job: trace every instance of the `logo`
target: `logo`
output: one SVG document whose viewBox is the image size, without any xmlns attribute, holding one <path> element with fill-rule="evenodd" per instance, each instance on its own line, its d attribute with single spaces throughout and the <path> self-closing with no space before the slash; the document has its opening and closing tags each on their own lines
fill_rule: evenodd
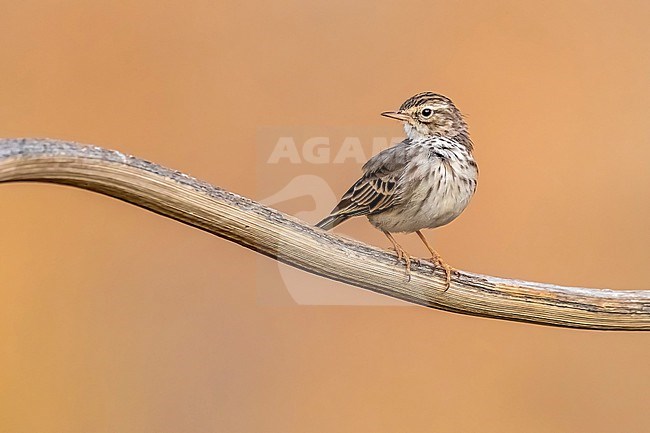
<svg viewBox="0 0 650 433">
<path fill-rule="evenodd" d="M 395 135 L 395 128 L 324 128 L 292 127 L 288 128 L 265 128 L 258 130 L 258 156 L 256 170 L 258 189 L 257 199 L 264 205 L 280 210 L 313 225 L 328 215 L 337 203 L 340 197 L 362 174 L 361 166 L 375 154 L 401 141 L 404 137 Z M 261 256 L 258 260 L 258 298 L 263 304 L 282 305 L 408 305 L 401 301 L 342 283 L 320 277 Z M 346 186 L 340 186 L 343 180 Z"/>
</svg>

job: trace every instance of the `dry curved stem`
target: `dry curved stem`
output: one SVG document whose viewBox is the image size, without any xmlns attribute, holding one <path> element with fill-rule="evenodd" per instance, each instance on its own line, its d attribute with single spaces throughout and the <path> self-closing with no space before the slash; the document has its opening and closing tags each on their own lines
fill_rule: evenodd
<svg viewBox="0 0 650 433">
<path fill-rule="evenodd" d="M 455 273 L 450 288 L 445 292 L 445 274 L 425 262 L 413 267 L 410 282 L 405 276 L 403 267 L 395 265 L 395 256 L 382 250 L 314 228 L 297 219 L 238 195 L 213 186 L 176 171 L 114 151 L 67 142 L 43 139 L 0 139 L 0 182 L 30 181 L 47 182 L 69 185 L 97 192 L 120 199 L 232 241 L 277 260 L 306 271 L 423 306 L 465 314 L 564 327 L 610 330 L 650 330 L 650 291 L 621 291 L 568 287 L 497 278 L 460 271 Z"/>
</svg>

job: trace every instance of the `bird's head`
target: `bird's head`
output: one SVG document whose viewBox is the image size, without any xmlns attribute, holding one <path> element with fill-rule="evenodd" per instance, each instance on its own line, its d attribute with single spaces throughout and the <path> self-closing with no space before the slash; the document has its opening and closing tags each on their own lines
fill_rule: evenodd
<svg viewBox="0 0 650 433">
<path fill-rule="evenodd" d="M 389 111 L 381 113 L 383 116 L 399 120 L 404 122 L 404 128 L 408 138 L 412 140 L 435 136 L 450 138 L 461 137 L 468 137 L 468 129 L 461 113 L 449 98 L 432 92 L 424 92 L 415 95 L 404 102 L 398 111 Z"/>
</svg>

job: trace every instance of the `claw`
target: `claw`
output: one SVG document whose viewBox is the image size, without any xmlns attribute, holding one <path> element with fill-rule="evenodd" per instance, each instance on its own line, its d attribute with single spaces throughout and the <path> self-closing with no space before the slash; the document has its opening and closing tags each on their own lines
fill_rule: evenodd
<svg viewBox="0 0 650 433">
<path fill-rule="evenodd" d="M 409 254 L 404 251 L 403 250 L 403 254 L 405 261 L 406 267 L 406 272 L 408 279 L 409 283 L 411 280 L 411 258 Z"/>
<path fill-rule="evenodd" d="M 451 276 L 453 269 L 450 265 L 443 261 L 439 254 L 437 253 L 429 259 L 435 266 L 440 267 L 444 270 L 445 274 L 445 288 L 443 292 L 445 292 L 449 289 L 451 282 Z"/>
<path fill-rule="evenodd" d="M 451 281 L 451 275 L 453 268 L 445 262 L 437 252 L 431 248 L 423 234 L 419 231 L 416 232 L 429 251 L 433 255 L 429 260 L 436 266 L 443 268 L 445 275 L 445 288 L 443 293 L 447 291 L 450 287 Z"/>
<path fill-rule="evenodd" d="M 399 263 L 403 259 L 405 262 L 406 274 L 410 283 L 411 279 L 411 266 L 412 258 L 394 239 L 390 233 L 384 232 L 393 245 L 393 247 L 388 249 L 395 251 Z"/>
<path fill-rule="evenodd" d="M 398 262 L 402 260 L 403 256 L 403 250 L 392 247 L 389 247 L 387 250 L 395 253 L 397 257 L 397 260 Z"/>
</svg>

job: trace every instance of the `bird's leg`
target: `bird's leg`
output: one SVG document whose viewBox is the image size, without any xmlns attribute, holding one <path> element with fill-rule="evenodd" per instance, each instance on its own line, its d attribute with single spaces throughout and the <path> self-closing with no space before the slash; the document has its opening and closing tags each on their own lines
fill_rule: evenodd
<svg viewBox="0 0 650 433">
<path fill-rule="evenodd" d="M 451 273 L 453 268 L 445 262 L 437 252 L 431 248 L 426 239 L 424 235 L 418 229 L 417 234 L 431 254 L 432 256 L 430 260 L 435 264 L 443 268 L 445 272 L 446 281 L 445 292 L 449 289 L 451 281 Z"/>
<path fill-rule="evenodd" d="M 397 243 L 392 234 L 384 230 L 383 232 L 392 244 L 393 248 L 397 255 L 398 261 L 404 258 L 406 265 L 406 272 L 410 281 L 411 277 L 410 273 L 411 263 L 411 256 Z"/>
</svg>

